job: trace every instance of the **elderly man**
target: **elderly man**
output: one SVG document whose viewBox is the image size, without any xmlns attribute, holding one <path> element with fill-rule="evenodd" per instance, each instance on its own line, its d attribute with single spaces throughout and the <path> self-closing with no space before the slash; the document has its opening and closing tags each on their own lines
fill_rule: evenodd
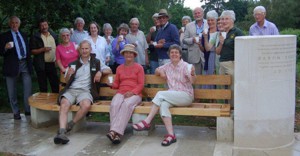
<svg viewBox="0 0 300 156">
<path fill-rule="evenodd" d="M 75 42 L 78 46 L 81 41 L 89 36 L 88 32 L 84 30 L 84 28 L 85 22 L 83 18 L 79 17 L 78 16 L 75 20 L 74 24 L 76 28 L 73 32 L 70 33 L 72 33 L 71 38 L 70 38 L 72 42 Z"/>
<path fill-rule="evenodd" d="M 177 27 L 173 24 L 172 25 L 169 21 L 170 16 L 168 14 L 167 10 L 163 9 L 162 8 L 159 12 L 158 18 L 160 23 L 161 27 L 158 32 L 155 39 L 155 47 L 157 51 L 158 55 L 159 66 L 161 66 L 171 61 L 167 53 L 168 50 L 171 45 L 175 44 L 180 45 L 179 35 Z"/>
<path fill-rule="evenodd" d="M 136 62 L 143 66 L 145 72 L 146 70 L 147 65 L 149 65 L 148 54 L 148 45 L 144 34 L 140 29 L 139 31 L 139 26 L 140 24 L 138 18 L 132 18 L 129 23 L 130 29 L 129 33 L 126 35 L 126 39 L 128 42 L 129 43 L 134 45 L 136 50 L 138 53 L 137 57 L 136 58 Z"/>
<path fill-rule="evenodd" d="M 184 33 L 183 44 L 186 44 L 188 49 L 188 55 L 187 62 L 193 64 L 197 75 L 201 74 L 203 69 L 205 60 L 204 55 L 204 54 L 200 49 L 198 45 L 202 42 L 197 41 L 196 38 L 197 37 L 200 35 L 202 35 L 203 30 L 208 28 L 207 22 L 204 18 L 203 20 L 204 13 L 203 9 L 201 7 L 197 7 L 193 10 L 193 14 L 195 21 L 191 22 L 186 25 Z"/>
<path fill-rule="evenodd" d="M 28 43 L 27 36 L 18 30 L 21 23 L 20 19 L 16 16 L 11 16 L 9 22 L 10 30 L 2 34 L 1 33 L 0 46 L 0 55 L 3 56 L 3 74 L 5 78 L 9 100 L 14 116 L 14 120 L 21 120 L 20 111 L 18 107 L 17 94 L 17 86 L 18 78 L 22 76 L 23 90 L 23 98 L 24 102 L 25 115 L 30 115 L 30 107 L 28 103 L 28 99 L 31 94 L 32 90 L 31 71 L 32 73 L 32 63 Z"/>
<path fill-rule="evenodd" d="M 44 19 L 39 20 L 39 32 L 36 33 L 31 37 L 30 42 L 30 46 L 31 52 L 34 56 L 33 63 L 37 76 L 40 92 L 48 92 L 48 86 L 47 81 L 49 80 L 52 92 L 54 93 L 58 93 L 59 91 L 59 81 L 55 64 L 56 58 L 55 54 L 58 41 L 58 37 L 57 36 L 53 31 L 49 30 L 48 20 Z"/>
<path fill-rule="evenodd" d="M 220 65 L 219 74 L 224 74 L 231 75 L 233 81 L 234 75 L 234 51 L 235 37 L 244 35 L 242 31 L 234 26 L 235 16 L 235 15 L 234 11 L 230 10 L 226 10 L 224 11 L 223 11 L 220 17 L 223 28 L 226 33 L 226 38 L 224 38 L 221 34 L 219 37 L 220 39 L 218 47 L 216 49 L 216 53 L 221 56 L 220 57 L 219 62 L 220 60 Z M 231 88 L 233 93 L 234 86 L 233 82 Z M 233 105 L 233 101 L 231 101 L 232 106 Z"/>
<path fill-rule="evenodd" d="M 102 74 L 107 74 L 111 73 L 111 69 L 94 57 L 96 56 L 91 54 L 92 49 L 91 44 L 88 40 L 84 40 L 79 44 L 80 58 L 74 62 L 70 63 L 66 76 L 67 85 L 60 93 L 58 100 L 59 105 L 60 103 L 59 122 L 59 128 L 58 133 L 54 138 L 54 144 L 65 144 L 69 142 L 69 140 L 66 135 L 67 132 L 71 131 L 75 123 L 85 116 L 91 107 L 91 105 L 98 96 L 99 89 L 96 83 L 100 81 Z M 73 120 L 71 120 L 67 125 L 67 116 L 69 110 L 73 104 L 79 105 L 80 107 Z"/>
<path fill-rule="evenodd" d="M 253 36 L 264 35 L 279 35 L 278 29 L 277 28 L 275 24 L 265 19 L 266 15 L 266 9 L 262 6 L 257 6 L 253 11 L 253 15 L 256 21 L 256 23 L 255 23 L 250 27 L 249 31 L 249 35 Z"/>
<path fill-rule="evenodd" d="M 180 30 L 179 29 L 180 42 L 182 49 L 182 59 L 187 62 L 188 62 L 188 48 L 186 44 L 183 44 L 184 32 L 186 25 L 192 21 L 190 16 L 183 16 L 181 22 L 182 22 L 182 26 Z"/>
</svg>

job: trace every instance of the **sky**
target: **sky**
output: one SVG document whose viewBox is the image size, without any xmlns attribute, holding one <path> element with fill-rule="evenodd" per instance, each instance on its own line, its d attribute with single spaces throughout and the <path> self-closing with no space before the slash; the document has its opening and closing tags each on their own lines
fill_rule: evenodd
<svg viewBox="0 0 300 156">
<path fill-rule="evenodd" d="M 186 7 L 190 7 L 192 10 L 196 7 L 202 7 L 200 6 L 205 4 L 204 3 L 203 1 L 201 5 L 200 0 L 185 0 L 184 3 L 185 8 Z"/>
</svg>

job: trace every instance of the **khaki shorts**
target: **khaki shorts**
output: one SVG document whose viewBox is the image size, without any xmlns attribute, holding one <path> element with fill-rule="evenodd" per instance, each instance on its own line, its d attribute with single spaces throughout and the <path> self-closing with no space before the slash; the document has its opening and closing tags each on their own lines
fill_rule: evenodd
<svg viewBox="0 0 300 156">
<path fill-rule="evenodd" d="M 60 104 L 62 98 L 64 97 L 72 104 L 78 104 L 83 100 L 87 99 L 91 101 L 91 103 L 93 103 L 93 99 L 92 95 L 91 95 L 89 90 L 77 89 L 67 89 L 65 93 L 64 94 L 60 96 L 59 101 Z"/>
</svg>

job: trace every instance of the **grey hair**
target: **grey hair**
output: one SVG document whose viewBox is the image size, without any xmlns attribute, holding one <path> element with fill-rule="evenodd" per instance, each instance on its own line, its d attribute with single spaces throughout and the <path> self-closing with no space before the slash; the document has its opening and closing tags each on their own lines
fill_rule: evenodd
<svg viewBox="0 0 300 156">
<path fill-rule="evenodd" d="M 111 24 L 110 23 L 107 23 L 103 24 L 103 33 L 106 29 L 110 29 L 113 30 Z"/>
<path fill-rule="evenodd" d="M 152 17 L 152 19 L 154 19 L 158 18 L 159 14 L 158 13 L 154 13 Z"/>
<path fill-rule="evenodd" d="M 13 19 L 17 19 L 20 25 L 21 23 L 21 21 L 19 17 L 15 16 L 11 16 L 9 19 L 8 23 L 10 24 L 10 23 Z"/>
<path fill-rule="evenodd" d="M 182 50 L 181 46 L 177 45 L 178 44 L 174 44 L 170 46 L 168 50 L 167 54 L 170 55 L 170 51 L 173 49 L 175 49 L 179 51 L 180 55 L 182 55 Z"/>
<path fill-rule="evenodd" d="M 82 44 L 86 43 L 90 44 L 89 45 L 91 49 L 91 42 L 85 39 L 81 41 L 79 45 L 80 49 L 82 45 Z"/>
<path fill-rule="evenodd" d="M 207 12 L 206 16 L 207 20 L 209 18 L 214 18 L 216 21 L 218 18 L 218 13 L 214 10 L 210 10 L 212 11 Z"/>
<path fill-rule="evenodd" d="M 124 23 L 120 24 L 120 25 L 117 29 L 118 36 L 121 30 L 122 29 L 126 30 L 128 33 L 129 29 L 129 26 L 125 23 Z"/>
<path fill-rule="evenodd" d="M 233 21 L 234 22 L 236 18 L 235 19 L 235 14 L 233 10 L 224 10 L 221 15 L 220 17 L 229 16 Z"/>
<path fill-rule="evenodd" d="M 182 21 L 185 20 L 189 20 L 187 21 L 191 22 L 191 17 L 189 16 L 184 16 L 182 17 Z"/>
<path fill-rule="evenodd" d="M 254 8 L 253 13 L 257 12 L 261 12 L 266 13 L 266 9 L 262 6 L 258 6 Z"/>
<path fill-rule="evenodd" d="M 85 22 L 83 18 L 81 17 L 77 17 L 74 22 L 74 26 L 75 25 L 79 22 L 83 22 L 81 23 L 85 24 Z"/>
<path fill-rule="evenodd" d="M 70 34 L 70 30 L 66 28 L 62 28 L 61 30 L 60 28 L 59 34 L 62 35 L 63 33 L 67 33 Z"/>
<path fill-rule="evenodd" d="M 140 24 L 138 18 L 134 17 L 135 18 L 130 18 L 132 19 L 128 22 L 131 24 L 133 22 L 138 22 L 136 23 Z"/>
</svg>

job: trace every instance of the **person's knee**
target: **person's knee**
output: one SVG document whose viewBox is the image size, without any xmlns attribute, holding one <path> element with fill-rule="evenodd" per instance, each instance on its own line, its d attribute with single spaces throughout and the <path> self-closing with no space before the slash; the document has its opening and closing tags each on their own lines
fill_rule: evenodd
<svg viewBox="0 0 300 156">
<path fill-rule="evenodd" d="M 91 101 L 87 99 L 83 100 L 80 102 L 81 109 L 82 109 L 87 111 L 91 109 Z"/>
<path fill-rule="evenodd" d="M 60 105 L 61 111 L 66 112 L 68 111 L 71 105 L 70 103 L 67 99 L 63 97 L 60 102 Z"/>
</svg>

